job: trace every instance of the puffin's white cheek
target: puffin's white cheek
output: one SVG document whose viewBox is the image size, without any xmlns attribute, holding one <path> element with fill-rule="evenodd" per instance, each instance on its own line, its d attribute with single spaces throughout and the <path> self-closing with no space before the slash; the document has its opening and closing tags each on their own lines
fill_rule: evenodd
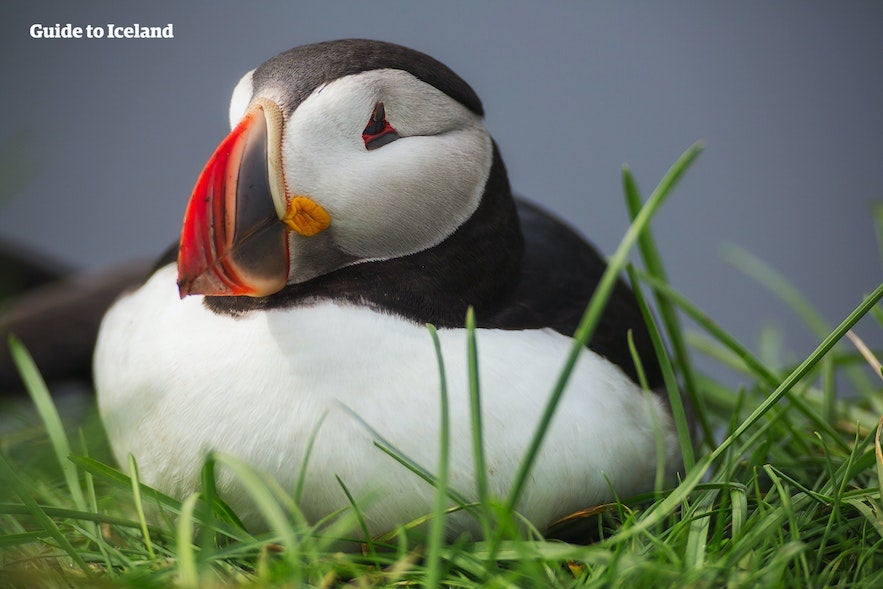
<svg viewBox="0 0 883 589">
<path fill-rule="evenodd" d="M 366 259 L 381 259 L 401 256 L 421 251 L 442 242 L 470 217 L 480 202 L 490 170 L 492 159 L 492 143 L 482 128 L 470 128 L 438 136 L 403 138 L 361 158 L 346 175 L 346 182 L 340 182 L 340 212 L 332 221 L 333 239 L 338 248 L 349 254 Z"/>
</svg>

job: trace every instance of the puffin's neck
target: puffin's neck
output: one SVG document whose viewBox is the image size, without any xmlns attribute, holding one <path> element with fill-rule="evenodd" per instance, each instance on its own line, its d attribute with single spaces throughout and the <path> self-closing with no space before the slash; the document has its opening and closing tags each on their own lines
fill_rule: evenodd
<svg viewBox="0 0 883 589">
<path fill-rule="evenodd" d="M 492 166 L 480 205 L 470 219 L 439 245 L 408 256 L 383 261 L 361 263 L 346 267 L 303 283 L 289 285 L 276 294 L 266 297 L 205 297 L 204 304 L 217 313 L 240 315 L 253 310 L 286 308 L 326 300 L 340 300 L 396 314 L 419 323 L 431 323 L 439 327 L 463 327 L 468 306 L 473 306 L 479 316 L 492 313 L 517 284 L 522 266 L 523 241 L 505 167 L 495 143 Z"/>
</svg>

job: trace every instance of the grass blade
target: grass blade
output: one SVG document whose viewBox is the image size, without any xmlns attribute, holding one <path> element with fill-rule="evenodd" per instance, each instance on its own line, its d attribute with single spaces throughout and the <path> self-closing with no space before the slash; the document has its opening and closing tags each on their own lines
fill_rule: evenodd
<svg viewBox="0 0 883 589">
<path fill-rule="evenodd" d="M 131 475 L 131 487 L 144 542 L 151 559 L 156 557 L 148 528 L 141 495 L 141 488 L 136 461 L 133 455 L 129 454 L 128 458 L 129 468 Z"/>
<path fill-rule="evenodd" d="M 744 346 L 685 298 L 668 285 L 645 273 L 635 270 L 637 276 L 662 296 L 675 304 L 701 327 L 744 363 L 753 376 L 763 381 L 769 387 L 775 388 L 782 382 L 782 377 L 778 375 L 768 368 Z M 839 437 L 829 421 L 812 412 L 799 397 L 793 396 L 788 397 L 795 407 L 814 421 L 815 426 L 824 431 L 842 447 L 846 449 L 846 445 Z"/>
<path fill-rule="evenodd" d="M 96 539 L 96 543 L 102 555 L 106 567 L 109 572 L 113 570 L 106 543 L 102 535 L 98 522 L 93 522 L 92 530 Z M 97 516 L 98 512 L 98 504 L 93 477 L 87 471 L 84 475 L 86 487 L 86 492 L 89 503 L 89 508 L 91 512 Z M 81 448 L 85 456 L 87 450 L 87 446 L 85 436 L 82 430 L 79 431 Z"/>
<path fill-rule="evenodd" d="M 334 476 L 345 495 L 355 515 L 364 538 L 364 540 L 370 554 L 376 556 L 376 552 L 373 540 L 361 509 L 349 489 L 341 478 L 336 473 Z"/>
<path fill-rule="evenodd" d="M 747 251 L 734 246 L 728 246 L 723 249 L 724 258 L 747 275 L 779 297 L 809 328 L 816 337 L 823 338 L 830 332 L 830 326 L 802 293 L 781 274 L 769 265 Z M 847 367 L 845 373 L 860 391 L 871 391 L 872 387 L 861 371 Z"/>
<path fill-rule="evenodd" d="M 194 493 L 185 499 L 182 505 L 181 512 L 177 525 L 177 536 L 178 572 L 180 586 L 186 588 L 196 588 L 200 586 L 196 555 L 192 540 L 194 533 L 194 526 L 193 515 L 196 504 L 200 497 L 198 493 Z"/>
<path fill-rule="evenodd" d="M 883 282 L 852 312 L 848 315 L 840 325 L 822 341 L 815 351 L 808 356 L 736 429 L 711 454 L 712 459 L 719 457 L 759 419 L 804 377 L 833 347 L 883 296 Z"/>
<path fill-rule="evenodd" d="M 427 582 L 427 587 L 437 587 L 442 577 L 442 566 L 441 553 L 444 541 L 446 506 L 448 495 L 448 479 L 450 440 L 450 432 L 448 398 L 446 374 L 441 348 L 437 332 L 434 326 L 427 325 L 435 350 L 439 373 L 440 417 L 440 430 L 438 471 L 435 498 L 436 498 L 429 535 L 426 565 L 428 569 Z"/>
<path fill-rule="evenodd" d="M 710 455 L 705 455 L 700 458 L 692 469 L 688 471 L 681 483 L 674 489 L 660 502 L 655 504 L 652 510 L 648 511 L 636 524 L 620 530 L 606 541 L 603 545 L 615 545 L 630 539 L 637 535 L 644 533 L 653 528 L 674 512 L 702 481 L 712 464 Z"/>
<path fill-rule="evenodd" d="M 482 414 L 476 337 L 475 332 L 476 327 L 474 309 L 470 306 L 468 310 L 466 319 L 468 374 L 473 456 L 476 480 L 476 489 L 480 508 L 478 514 L 479 519 L 485 540 L 490 540 L 492 533 L 490 518 L 490 505 L 487 486 L 487 472 L 485 460 L 484 448 Z"/>
<path fill-rule="evenodd" d="M 14 470 L 4 457 L 0 454 L 0 480 L 4 480 L 6 484 L 21 500 L 27 510 L 48 535 L 53 538 L 58 545 L 88 577 L 92 577 L 91 571 L 79 552 L 62 533 L 56 524 L 31 495 L 31 491 L 16 474 Z"/>
<path fill-rule="evenodd" d="M 883 433 L 883 417 L 880 418 L 874 439 L 875 467 L 877 478 L 879 494 L 879 513 L 882 518 L 883 516 L 883 449 L 881 449 L 881 433 Z M 880 525 L 883 526 L 883 519 L 881 519 Z"/>
<path fill-rule="evenodd" d="M 659 332 L 651 315 L 636 278 L 633 268 L 629 265 L 627 270 L 638 305 L 646 325 L 659 363 L 661 368 L 674 422 L 679 439 L 684 467 L 688 470 L 694 466 L 695 462 L 690 427 L 680 394 L 679 389 L 671 362 L 668 357 Z"/>
<path fill-rule="evenodd" d="M 713 432 L 707 421 L 702 399 L 698 393 L 694 371 L 680 321 L 670 302 L 661 297 L 654 291 L 657 307 L 673 349 L 676 364 L 680 368 L 688 398 L 695 409 L 695 413 L 706 442 L 709 446 L 713 446 Z M 649 225 L 640 235 L 638 241 L 638 247 L 648 274 L 667 284 L 667 274 Z M 624 165 L 622 173 L 623 187 L 630 216 L 633 222 L 644 205 L 636 183 L 628 167 Z"/>
<path fill-rule="evenodd" d="M 287 548 L 287 552 L 290 556 L 297 550 L 298 542 L 294 531 L 284 511 L 265 481 L 252 467 L 240 459 L 225 453 L 216 453 L 215 460 L 231 470 L 245 489 L 268 524 L 283 540 Z"/>
<path fill-rule="evenodd" d="M 693 510 L 693 518 L 690 522 L 686 548 L 685 561 L 687 566 L 695 570 L 701 569 L 705 564 L 709 538 L 708 532 L 711 522 L 710 511 L 716 496 L 716 492 L 708 492 L 705 496 Z"/>
<path fill-rule="evenodd" d="M 81 488 L 76 466 L 67 459 L 71 453 L 70 444 L 65 432 L 64 427 L 47 387 L 31 356 L 20 341 L 15 336 L 9 336 L 9 346 L 10 352 L 47 432 L 55 454 L 73 500 L 78 509 L 85 511 L 87 509 L 85 497 Z"/>
<path fill-rule="evenodd" d="M 296 503 L 300 504 L 306 479 L 307 469 L 309 465 L 315 443 L 318 433 L 328 414 L 326 411 L 319 419 L 310 435 L 306 450 L 305 449 L 304 457 L 299 470 L 293 498 Z"/>
<path fill-rule="evenodd" d="M 553 388 L 530 443 L 521 462 L 505 505 L 505 512 L 509 514 L 513 513 L 535 461 L 546 432 L 577 360 L 594 331 L 619 275 L 625 266 L 628 254 L 640 234 L 686 170 L 699 154 L 701 149 L 699 144 L 693 144 L 668 171 L 627 231 L 615 253 L 610 259 L 607 267 L 590 301 L 574 335 L 575 342 L 556 383 Z"/>
<path fill-rule="evenodd" d="M 386 454 L 395 461 L 436 489 L 438 485 L 436 478 L 430 471 L 408 456 L 385 438 L 359 415 L 348 406 L 343 404 L 338 405 L 369 432 L 374 439 L 374 446 Z M 477 518 L 473 503 L 469 501 L 454 489 L 448 489 L 448 496 L 462 508 L 466 510 Z"/>
</svg>

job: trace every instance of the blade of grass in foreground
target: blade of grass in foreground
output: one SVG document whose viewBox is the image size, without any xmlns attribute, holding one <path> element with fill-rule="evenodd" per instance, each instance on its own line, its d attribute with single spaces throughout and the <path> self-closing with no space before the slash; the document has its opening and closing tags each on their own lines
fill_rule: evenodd
<svg viewBox="0 0 883 589">
<path fill-rule="evenodd" d="M 688 148 L 671 168 L 667 172 L 627 231 L 615 253 L 610 259 L 607 267 L 590 301 L 574 335 L 575 342 L 550 396 L 528 448 L 523 457 L 505 505 L 505 513 L 509 514 L 513 513 L 533 466 L 543 439 L 563 393 L 570 375 L 582 350 L 591 337 L 618 278 L 626 263 L 628 254 L 639 236 L 655 213 L 669 195 L 674 186 L 701 151 L 701 146 L 697 143 Z"/>
<path fill-rule="evenodd" d="M 129 454 L 128 458 L 131 477 L 131 483 L 136 510 L 141 526 L 142 535 L 144 540 L 145 546 L 151 559 L 156 557 L 148 527 L 142 501 L 141 488 L 137 465 L 133 455 Z"/>
<path fill-rule="evenodd" d="M 694 466 L 695 459 L 689 425 L 672 365 L 668 357 L 660 335 L 651 315 L 636 278 L 634 268 L 629 264 L 627 270 L 638 305 L 648 330 L 654 350 L 661 368 L 673 418 L 680 443 L 684 468 L 688 470 Z"/>
<path fill-rule="evenodd" d="M 879 488 L 879 509 L 878 513 L 880 517 L 878 521 L 878 528 L 883 529 L 883 448 L 881 448 L 881 433 L 883 433 L 883 417 L 880 418 L 874 440 L 875 464 Z"/>
<path fill-rule="evenodd" d="M 435 476 L 431 474 L 429 470 L 411 458 L 390 442 L 368 423 L 356 412 L 344 404 L 337 405 L 348 414 L 370 433 L 374 441 L 374 446 L 436 489 L 437 481 Z M 462 508 L 477 517 L 474 504 L 453 489 L 448 489 L 448 496 Z"/>
<path fill-rule="evenodd" d="M 76 507 L 82 511 L 87 511 L 86 501 L 79 480 L 76 467 L 68 458 L 71 454 L 70 444 L 65 432 L 63 424 L 50 395 L 48 389 L 31 356 L 20 341 L 14 336 L 10 336 L 8 343 L 11 354 L 28 391 L 45 427 L 72 498 Z"/>
<path fill-rule="evenodd" d="M 95 542 L 99 549 L 108 572 L 112 570 L 112 566 L 106 543 L 100 529 L 100 525 L 96 522 L 92 522 L 92 531 L 95 538 Z M 97 499 L 93 477 L 88 472 L 84 473 L 86 489 L 86 495 L 88 499 L 91 513 L 97 516 L 99 513 Z M 79 432 L 81 452 L 86 456 L 87 448 L 86 437 L 81 428 Z"/>
<path fill-rule="evenodd" d="M 781 383 L 782 378 L 769 369 L 746 348 L 733 337 L 726 332 L 693 304 L 674 290 L 667 284 L 650 275 L 636 270 L 636 275 L 658 293 L 660 297 L 666 299 L 678 307 L 721 344 L 743 362 L 745 366 L 755 378 L 763 381 L 773 389 Z M 835 432 L 829 420 L 820 419 L 818 415 L 811 411 L 799 397 L 793 397 L 792 401 L 799 410 L 812 419 L 816 426 L 827 433 L 833 440 L 845 449 L 846 445 Z"/>
<path fill-rule="evenodd" d="M 192 540 L 194 534 L 193 515 L 196 504 L 199 498 L 199 494 L 195 493 L 186 498 L 182 505 L 181 514 L 178 521 L 176 538 L 177 542 L 178 568 L 180 586 L 186 588 L 199 588 L 199 575 L 196 556 Z"/>
<path fill-rule="evenodd" d="M 805 359 L 764 401 L 710 454 L 715 460 L 764 414 L 774 405 L 826 355 L 833 347 L 883 296 L 883 283 L 881 283 L 838 327 L 825 338 L 812 354 Z"/>
<path fill-rule="evenodd" d="M 442 577 L 442 568 L 441 551 L 444 541 L 445 520 L 448 480 L 450 435 L 448 398 L 445 368 L 438 336 L 435 326 L 427 325 L 433 342 L 439 371 L 440 403 L 440 425 L 439 462 L 435 496 L 436 498 L 428 542 L 428 549 L 426 565 L 428 569 L 427 587 L 437 587 Z"/>
<path fill-rule="evenodd" d="M 712 430 L 707 420 L 703 399 L 699 396 L 695 377 L 689 352 L 678 315 L 670 303 L 654 291 L 654 295 L 658 309 L 673 349 L 675 358 L 675 363 L 680 369 L 687 394 L 695 410 L 695 415 L 706 442 L 710 446 L 714 446 L 714 438 Z M 667 274 L 649 225 L 638 237 L 638 248 L 648 273 L 667 285 Z M 628 166 L 624 166 L 622 172 L 623 187 L 630 216 L 634 220 L 644 205 L 635 180 Z M 633 280 L 633 289 L 637 287 Z"/>
<path fill-rule="evenodd" d="M 744 249 L 732 245 L 723 248 L 724 259 L 776 295 L 809 327 L 816 337 L 823 338 L 831 331 L 830 326 L 804 295 L 783 275 L 768 264 Z M 872 394 L 872 387 L 863 372 L 853 367 L 845 367 L 845 373 L 853 383 L 857 390 Z"/>
<path fill-rule="evenodd" d="M 58 545 L 83 571 L 86 576 L 91 578 L 92 574 L 88 566 L 77 551 L 51 518 L 46 513 L 31 494 L 32 490 L 16 475 L 14 470 L 4 457 L 0 454 L 0 480 L 4 480 L 8 486 L 16 493 L 28 511 L 47 534 L 53 538 Z"/>
<path fill-rule="evenodd" d="M 338 474 L 334 474 L 335 478 L 345 495 L 358 523 L 364 538 L 364 542 L 367 547 L 368 552 L 372 557 L 376 559 L 376 551 L 373 540 L 362 511 L 358 503 L 345 483 Z"/>
<path fill-rule="evenodd" d="M 296 538 L 283 509 L 262 477 L 246 462 L 232 455 L 218 452 L 214 455 L 216 462 L 230 469 L 238 478 L 262 515 L 270 526 L 285 539 L 286 543 L 292 546 L 296 545 Z"/>
<path fill-rule="evenodd" d="M 479 376 L 476 338 L 475 331 L 476 327 L 474 309 L 470 306 L 467 311 L 466 323 L 469 389 L 473 451 L 473 456 L 476 480 L 476 488 L 479 506 L 478 516 L 485 540 L 491 540 L 492 531 L 489 514 L 490 508 L 487 484 L 487 474 L 485 462 Z"/>
</svg>

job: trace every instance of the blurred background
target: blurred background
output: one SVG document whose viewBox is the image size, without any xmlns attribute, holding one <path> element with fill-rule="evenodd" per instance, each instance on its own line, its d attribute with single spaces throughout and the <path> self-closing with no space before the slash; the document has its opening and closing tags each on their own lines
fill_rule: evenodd
<svg viewBox="0 0 883 589">
<path fill-rule="evenodd" d="M 0 121 L 0 237 L 78 268 L 95 269 L 128 259 L 156 256 L 177 237 L 186 200 L 205 161 L 226 133 L 229 93 L 242 74 L 278 52 L 299 44 L 345 37 L 368 37 L 404 44 L 437 57 L 468 81 L 484 101 L 488 127 L 499 144 L 516 192 L 538 202 L 573 224 L 609 256 L 629 225 L 621 188 L 621 165 L 628 162 L 646 196 L 682 151 L 701 138 L 707 148 L 652 224 L 673 285 L 752 349 L 765 325 L 778 328 L 794 359 L 809 353 L 819 341 L 777 298 L 726 260 L 723 250 L 734 244 L 779 270 L 815 305 L 828 323 L 838 324 L 882 278 L 870 206 L 883 196 L 883 3 L 777 2 L 516 2 L 512 1 L 370 2 L 6 2 L 0 8 L 0 97 L 4 114 Z M 174 25 L 174 39 L 32 39 L 28 33 L 32 23 L 76 25 Z M 878 327 L 866 321 L 858 333 L 879 342 Z"/>
</svg>

